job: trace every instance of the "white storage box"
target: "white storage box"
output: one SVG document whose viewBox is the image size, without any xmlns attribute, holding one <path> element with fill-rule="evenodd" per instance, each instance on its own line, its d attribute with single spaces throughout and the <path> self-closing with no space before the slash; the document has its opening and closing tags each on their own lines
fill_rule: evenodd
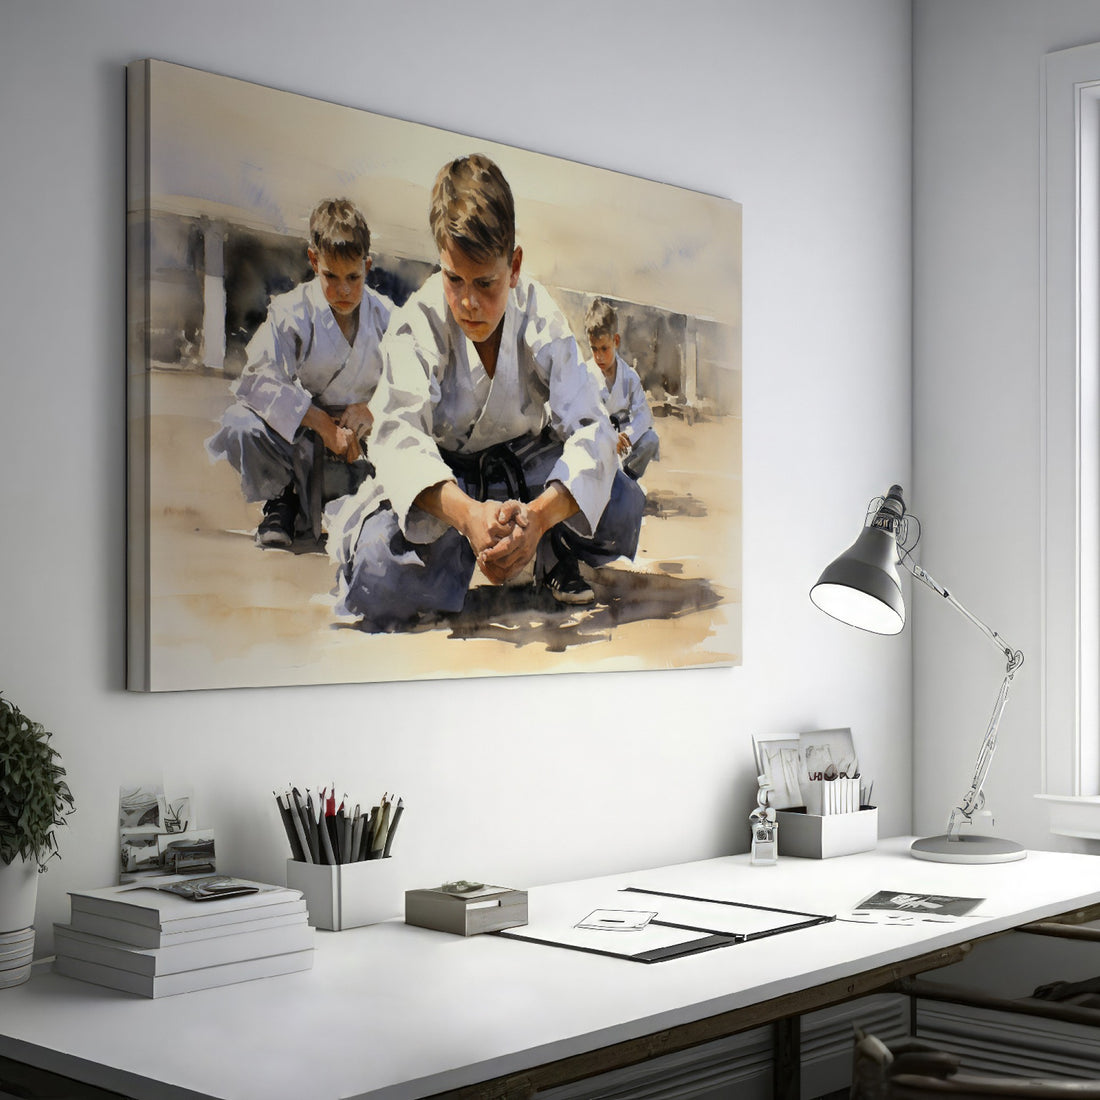
<svg viewBox="0 0 1100 1100">
<path fill-rule="evenodd" d="M 319 929 L 340 930 L 376 923 L 402 915 L 404 898 L 401 877 L 401 864 L 391 857 L 332 866 L 287 860 L 287 886 L 301 891 L 306 899 L 310 924 Z"/>
<path fill-rule="evenodd" d="M 877 807 L 865 807 L 857 812 L 819 816 L 807 813 L 804 809 L 777 810 L 778 840 L 779 857 L 792 856 L 811 858 L 827 858 L 871 850 L 877 846 Z"/>
</svg>

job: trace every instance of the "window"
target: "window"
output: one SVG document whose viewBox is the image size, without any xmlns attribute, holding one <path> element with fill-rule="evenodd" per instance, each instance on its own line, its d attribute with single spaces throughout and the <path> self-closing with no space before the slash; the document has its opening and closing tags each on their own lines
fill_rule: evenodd
<svg viewBox="0 0 1100 1100">
<path fill-rule="evenodd" d="M 1041 516 L 1042 532 L 1041 665 L 1042 703 L 1042 792 L 1049 794 L 1083 796 L 1100 795 L 1100 289 L 1100 48 L 1100 44 L 1049 54 L 1044 62 L 1041 171 L 1042 392 Z"/>
</svg>

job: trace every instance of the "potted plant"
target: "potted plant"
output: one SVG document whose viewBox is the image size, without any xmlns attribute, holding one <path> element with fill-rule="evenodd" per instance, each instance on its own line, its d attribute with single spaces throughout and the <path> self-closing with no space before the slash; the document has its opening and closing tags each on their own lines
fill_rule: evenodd
<svg viewBox="0 0 1100 1100">
<path fill-rule="evenodd" d="M 37 873 L 45 870 L 47 860 L 58 853 L 54 830 L 63 824 L 75 806 L 57 750 L 49 743 L 52 734 L 0 694 L 0 935 L 33 926 L 37 889 Z"/>
</svg>

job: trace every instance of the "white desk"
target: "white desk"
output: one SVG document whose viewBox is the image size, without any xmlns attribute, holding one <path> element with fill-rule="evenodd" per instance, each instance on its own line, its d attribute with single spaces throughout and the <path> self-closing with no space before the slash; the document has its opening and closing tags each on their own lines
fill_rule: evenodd
<svg viewBox="0 0 1100 1100">
<path fill-rule="evenodd" d="M 578 920 L 627 885 L 831 914 L 850 910 L 869 893 L 881 889 L 984 897 L 976 915 L 954 923 L 894 927 L 835 922 L 652 965 L 486 936 L 465 939 L 393 922 L 339 933 L 320 933 L 312 971 L 151 1001 L 43 972 L 21 987 L 0 991 L 0 1056 L 131 1096 L 153 1100 L 205 1097 L 250 1100 L 422 1097 L 522 1072 L 671 1029 L 693 1029 L 691 1042 L 869 991 L 894 977 L 954 960 L 962 944 L 1036 920 L 1100 903 L 1100 858 L 1037 851 L 1021 862 L 979 867 L 932 864 L 907 856 L 908 838 L 894 838 L 870 853 L 822 861 L 787 858 L 772 868 L 755 868 L 740 856 L 532 889 L 530 911 L 567 899 Z"/>
</svg>

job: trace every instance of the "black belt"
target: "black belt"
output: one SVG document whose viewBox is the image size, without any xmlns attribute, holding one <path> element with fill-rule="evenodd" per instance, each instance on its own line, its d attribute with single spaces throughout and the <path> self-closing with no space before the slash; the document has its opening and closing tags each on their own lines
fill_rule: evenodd
<svg viewBox="0 0 1100 1100">
<path fill-rule="evenodd" d="M 479 502 L 488 499 L 488 488 L 495 484 L 507 485 L 510 497 L 528 503 L 530 497 L 521 461 L 506 443 L 500 443 L 470 454 L 440 450 L 441 456 L 453 473 L 464 480 L 472 490 L 472 494 Z"/>
</svg>

